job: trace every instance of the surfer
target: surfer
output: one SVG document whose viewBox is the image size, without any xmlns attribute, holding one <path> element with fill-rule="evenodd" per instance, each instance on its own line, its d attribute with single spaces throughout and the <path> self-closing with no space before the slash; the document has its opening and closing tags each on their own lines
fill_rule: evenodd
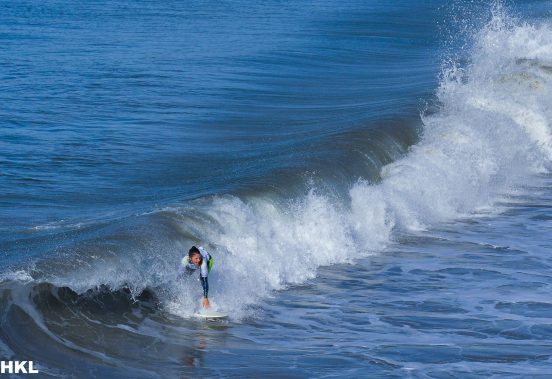
<svg viewBox="0 0 552 379">
<path fill-rule="evenodd" d="M 185 268 L 188 275 L 190 275 L 197 270 L 200 269 L 200 280 L 203 290 L 203 301 L 202 303 L 204 308 L 209 308 L 208 291 L 209 291 L 208 276 L 213 264 L 213 259 L 209 253 L 202 247 L 193 246 L 189 249 L 188 256 L 183 258 L 181 263 Z"/>
</svg>

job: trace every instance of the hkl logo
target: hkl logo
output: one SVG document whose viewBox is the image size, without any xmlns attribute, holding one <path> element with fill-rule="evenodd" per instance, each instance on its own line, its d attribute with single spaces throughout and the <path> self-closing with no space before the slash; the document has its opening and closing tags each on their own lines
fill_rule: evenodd
<svg viewBox="0 0 552 379">
<path fill-rule="evenodd" d="M 31 374 L 35 374 L 39 372 L 38 370 L 34 369 L 33 365 L 33 361 L 0 361 L 0 374 L 16 374 L 20 373 L 24 374 L 28 373 Z"/>
</svg>

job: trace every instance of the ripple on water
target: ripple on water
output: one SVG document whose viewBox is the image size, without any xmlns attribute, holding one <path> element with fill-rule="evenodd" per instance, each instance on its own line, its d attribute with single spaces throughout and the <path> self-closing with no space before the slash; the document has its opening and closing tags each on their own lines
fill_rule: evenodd
<svg viewBox="0 0 552 379">
<path fill-rule="evenodd" d="M 552 303 L 536 302 L 500 302 L 496 304 L 495 308 L 502 311 L 510 313 L 527 317 L 538 318 L 550 318 L 552 314 Z"/>
</svg>

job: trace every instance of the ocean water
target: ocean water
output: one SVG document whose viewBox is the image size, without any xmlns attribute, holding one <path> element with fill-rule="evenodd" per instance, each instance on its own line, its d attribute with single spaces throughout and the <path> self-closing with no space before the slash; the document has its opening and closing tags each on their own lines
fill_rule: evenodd
<svg viewBox="0 0 552 379">
<path fill-rule="evenodd" d="M 348 1 L 116 2 L 71 3 L 62 0 L 0 3 L 0 359 L 33 361 L 43 378 L 317 377 L 418 378 L 547 378 L 552 369 L 552 258 L 549 254 L 552 200 L 552 5 L 551 1 L 481 2 Z M 202 297 L 197 277 L 182 278 L 179 261 L 193 244 L 202 245 L 214 255 L 215 265 L 209 277 L 211 306 L 230 315 L 225 321 L 201 321 L 192 317 Z"/>
</svg>

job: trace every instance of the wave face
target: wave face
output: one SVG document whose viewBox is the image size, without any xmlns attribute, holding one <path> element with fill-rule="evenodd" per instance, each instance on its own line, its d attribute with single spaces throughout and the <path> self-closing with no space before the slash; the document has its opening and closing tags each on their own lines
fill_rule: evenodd
<svg viewBox="0 0 552 379">
<path fill-rule="evenodd" d="M 359 131 L 389 129 L 381 122 L 407 119 L 412 126 L 420 100 L 434 91 L 437 60 L 428 59 L 436 54 L 435 25 L 429 21 L 435 12 L 430 4 L 398 4 L 374 7 L 363 1 L 300 1 L 284 7 L 275 2 L 252 5 L 249 1 L 239 0 L 230 5 L 191 0 L 184 8 L 177 0 L 155 5 L 142 1 L 120 5 L 104 1 L 67 7 L 63 1 L 30 8 L 23 4 L 3 4 L 6 58 L 0 57 L 5 77 L 0 102 L 8 104 L 3 111 L 0 190 L 4 195 L 0 231 L 6 239 L 26 228 L 57 226 L 61 220 L 70 225 L 114 219 L 179 201 L 223 193 L 235 193 L 261 182 L 265 185 L 279 185 L 282 171 L 287 182 L 307 171 L 332 167 L 336 159 L 347 160 L 347 151 L 327 144 L 331 139 Z M 409 18 L 412 11 L 425 15 L 421 20 Z"/>
<path fill-rule="evenodd" d="M 184 279 L 179 276 L 178 263 L 191 244 L 203 244 L 215 257 L 215 265 L 210 278 L 212 305 L 229 313 L 233 323 L 254 318 L 260 304 L 278 291 L 314 278 L 321 267 L 340 263 L 353 264 L 361 258 L 379 254 L 405 236 L 429 229 L 444 222 L 501 212 L 501 200 L 525 192 L 528 186 L 539 183 L 539 174 L 548 173 L 552 156 L 551 106 L 552 72 L 552 28 L 545 22 L 537 25 L 518 21 L 497 5 L 490 22 L 472 36 L 473 44 L 466 64 L 454 61 L 444 63 L 434 106 L 422 115 L 416 127 L 404 126 L 399 137 L 396 131 L 348 131 L 337 134 L 323 144 L 354 147 L 320 175 L 310 172 L 276 172 L 277 184 L 254 186 L 173 203 L 156 210 L 87 225 L 48 225 L 32 243 L 38 243 L 48 254 L 31 257 L 32 264 L 16 262 L 2 273 L 2 353 L 8 355 L 24 348 L 13 343 L 18 338 L 29 338 L 17 324 L 19 318 L 29 317 L 28 323 L 44 333 L 45 340 L 57 340 L 63 349 L 89 354 L 99 361 L 110 364 L 130 356 L 104 356 L 93 337 L 78 339 L 78 332 L 97 322 L 103 328 L 141 328 L 140 323 L 148 320 L 139 333 L 145 338 L 156 337 L 177 345 L 178 341 L 158 331 L 173 322 L 175 316 L 189 318 L 198 305 L 199 285 L 194 278 Z M 132 373 L 137 377 L 146 377 L 152 373 L 138 368 Z M 52 327 L 73 321 L 65 331 Z"/>
</svg>

